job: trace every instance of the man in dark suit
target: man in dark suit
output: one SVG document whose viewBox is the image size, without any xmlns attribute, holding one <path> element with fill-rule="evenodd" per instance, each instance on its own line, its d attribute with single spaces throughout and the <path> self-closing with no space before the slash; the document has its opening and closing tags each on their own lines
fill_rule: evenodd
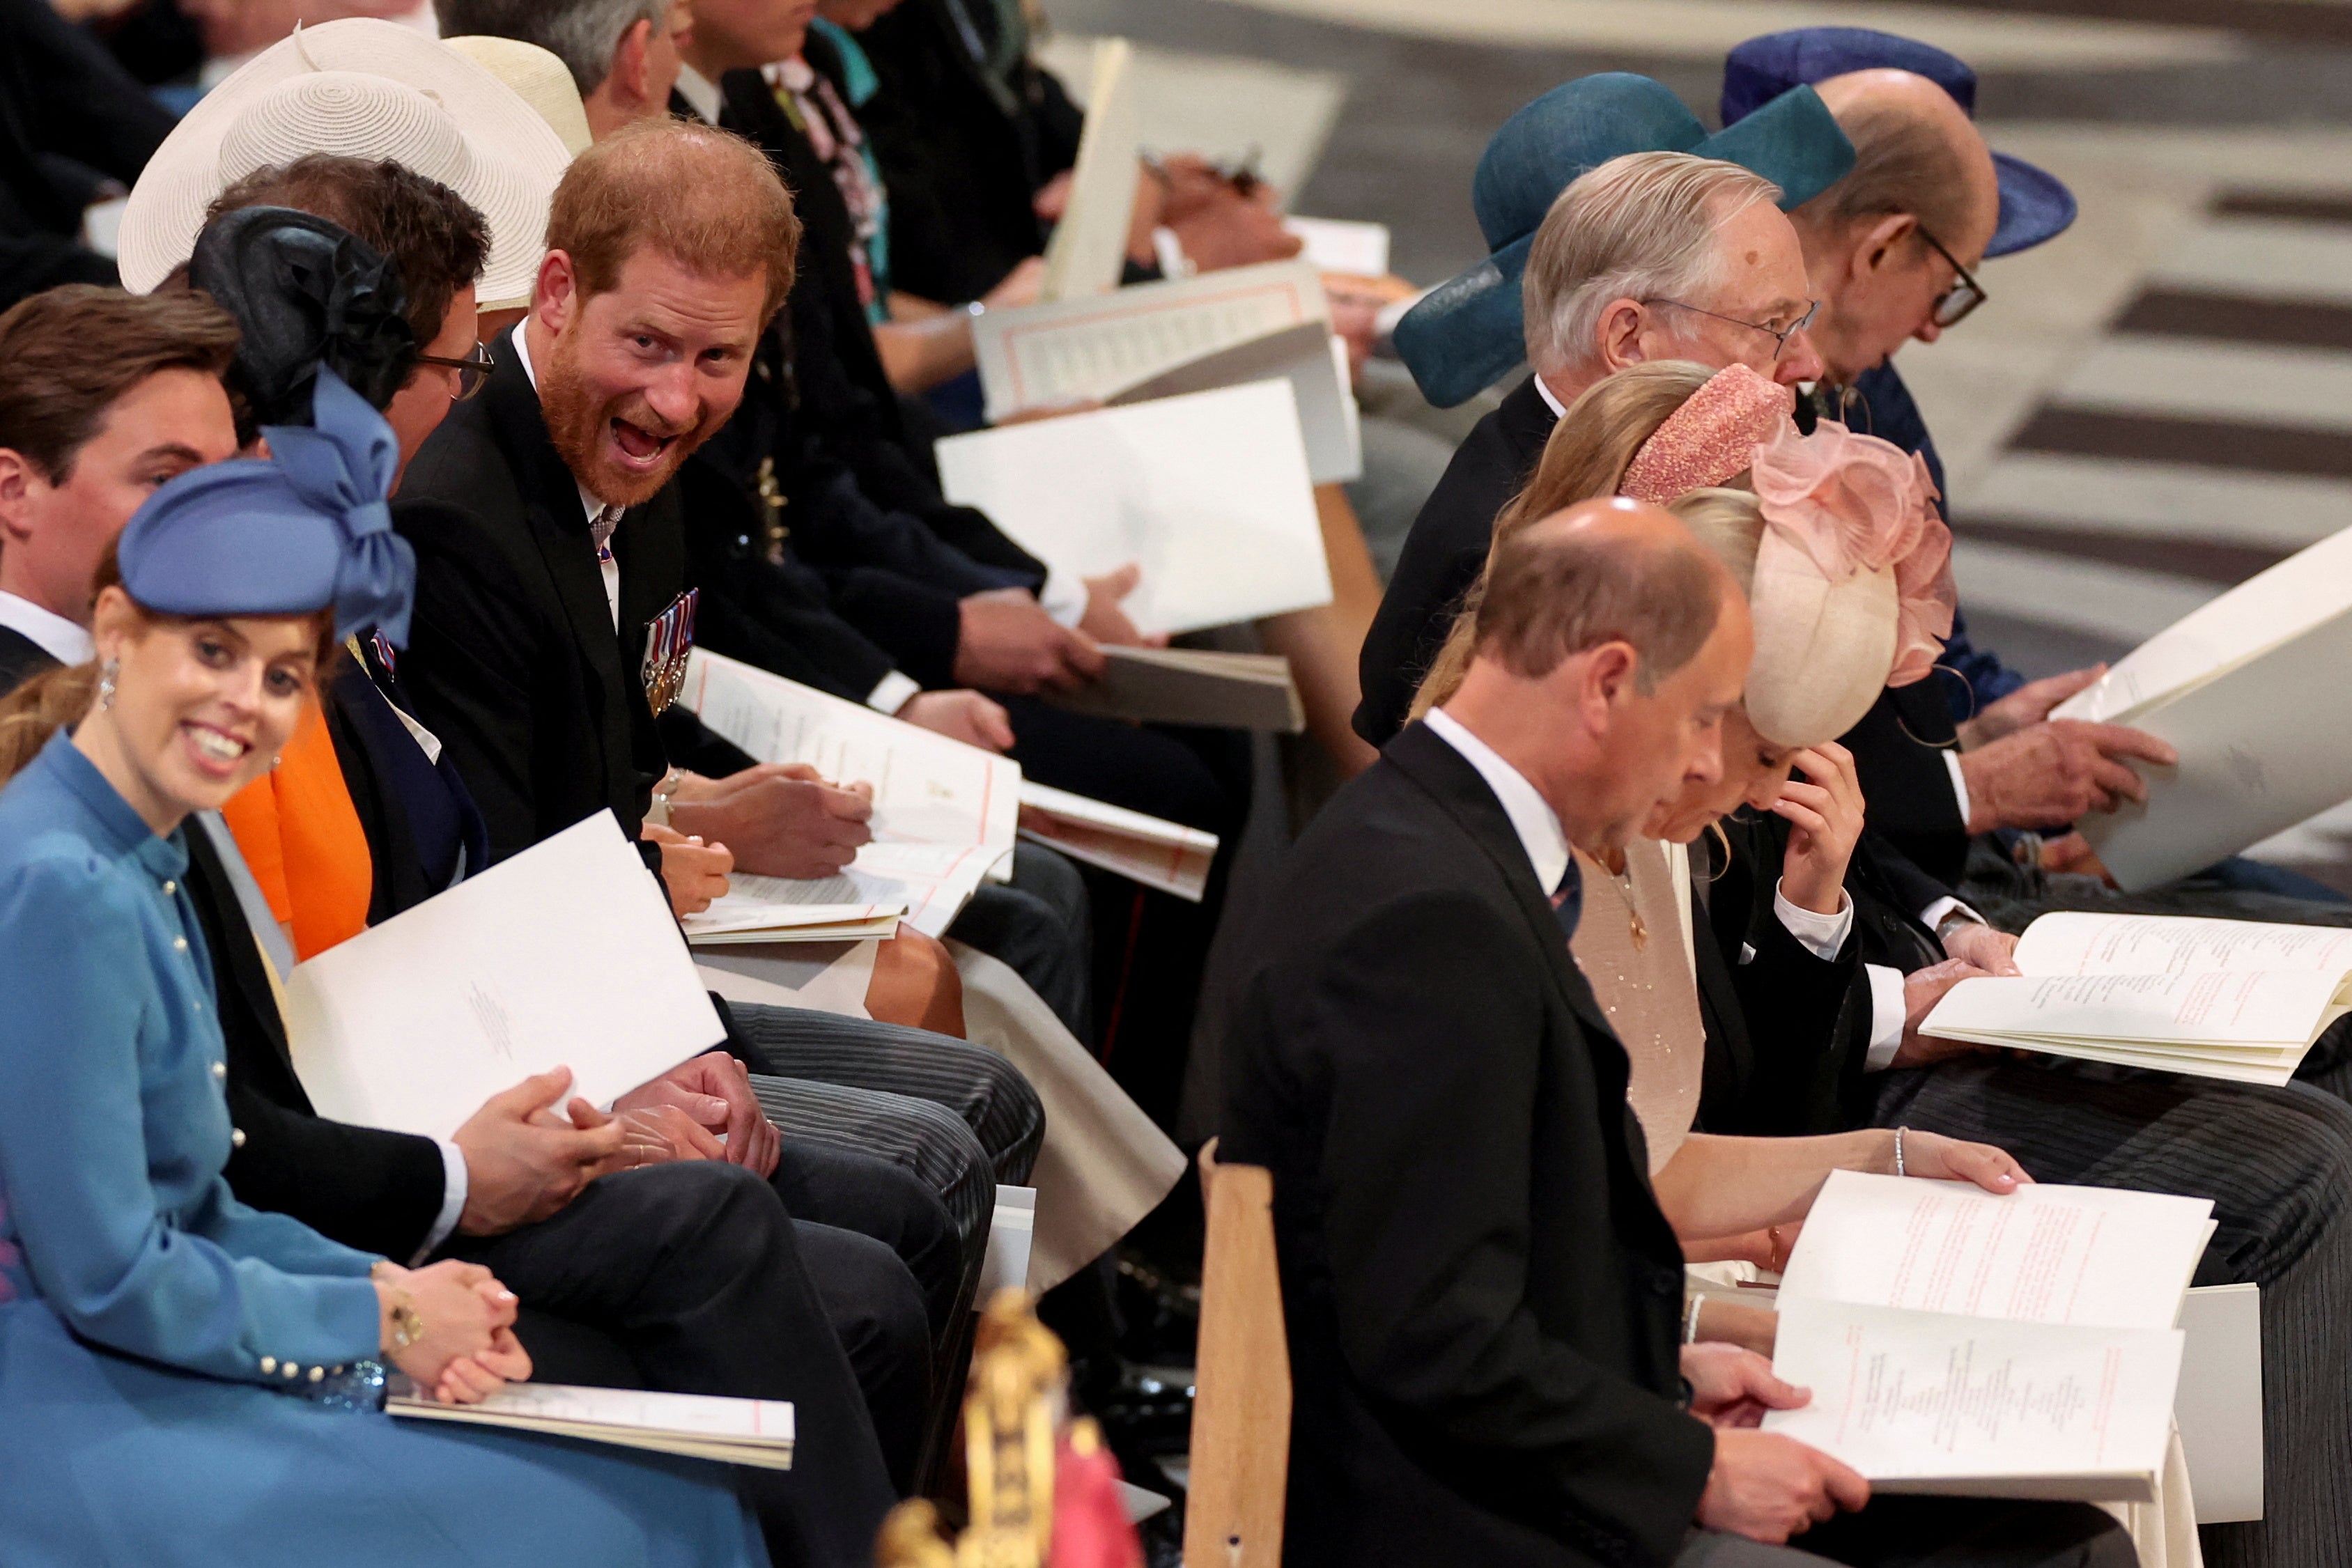
<svg viewBox="0 0 2352 1568">
<path fill-rule="evenodd" d="M 54 664 L 80 664 L 92 656 L 87 628 L 98 565 L 135 508 L 155 487 L 186 469 L 235 455 L 237 446 L 231 406 L 221 382 L 238 340 L 235 322 L 201 296 L 138 297 L 94 285 L 71 285 L 24 300 L 0 316 L 0 693 Z"/>
<path fill-rule="evenodd" d="M 690 863 L 701 840 L 725 841 L 748 868 L 784 875 L 829 874 L 865 841 L 866 798 L 790 768 L 756 767 L 681 709 L 654 714 L 677 670 L 646 655 L 688 612 L 676 471 L 739 401 L 759 330 L 787 287 L 795 231 L 789 201 L 764 159 L 735 138 L 673 122 L 647 122 L 621 132 L 576 159 L 559 189 L 532 315 L 497 346 L 498 364 L 478 399 L 458 405 L 407 469 L 394 516 L 419 556 L 416 615 L 397 670 L 423 720 L 453 756 L 488 823 L 493 853 L 510 853 L 601 810 Z M 1003 1180 L 1024 1176 L 1043 1132 L 1035 1094 L 1000 1057 L 960 1041 L 790 1009 L 769 1009 L 791 1028 L 746 1027 L 755 1065 L 823 1086 L 919 1097 L 962 1113 Z M 950 1199 L 975 1266 L 991 1205 L 986 1167 L 956 1177 Z M 672 758 L 706 759 L 717 778 L 672 771 Z M 647 823 L 658 783 L 671 826 Z M 670 247 L 695 245 L 692 266 Z"/>
<path fill-rule="evenodd" d="M 1402 727 L 1413 693 L 1485 559 L 1497 513 L 1531 475 L 1554 424 L 1585 389 L 1629 364 L 1666 359 L 1748 367 L 1787 385 L 1816 379 L 1822 367 L 1806 329 L 1811 312 L 1801 248 L 1782 207 L 1793 206 L 1843 172 L 1852 152 L 1828 113 L 1811 95 L 1779 106 L 1773 138 L 1713 148 L 1714 158 L 1662 150 L 1685 144 L 1670 124 L 1644 135 L 1618 127 L 1640 114 L 1670 114 L 1671 94 L 1647 79 L 1612 75 L 1572 81 L 1531 104 L 1498 131 L 1481 163 L 1480 190 L 1511 192 L 1515 211 L 1481 212 L 1491 236 L 1517 235 L 1524 275 L 1490 283 L 1478 272 L 1440 288 L 1399 324 L 1398 345 L 1432 396 L 1456 402 L 1523 356 L 1534 371 L 1474 428 L 1416 520 L 1362 651 L 1356 730 L 1377 747 Z"/>
<path fill-rule="evenodd" d="M 1594 502 L 1523 531 L 1494 563 L 1472 670 L 1447 707 L 1409 728 L 1309 826 L 1285 867 L 1281 910 L 1238 989 L 1229 1037 L 1221 1157 L 1271 1166 L 1295 1391 L 1286 1559 L 1293 1563 L 1801 1564 L 1821 1559 L 1772 1546 L 1792 1535 L 1849 1563 L 1890 1561 L 1904 1544 L 1946 1543 L 1951 1563 L 2129 1563 L 2130 1547 L 2109 1518 L 2086 1505 L 1876 1504 L 1862 1513 L 1867 1483 L 1819 1451 L 1743 1424 L 1737 1408 L 1802 1403 L 1760 1358 L 1723 1344 L 1676 1348 L 1684 1288 L 1681 1249 L 1649 1185 L 1644 1138 L 1626 1103 L 1627 1058 L 1567 948 L 1581 904 L 1571 846 L 1604 855 L 1685 780 L 1719 771 L 1720 723 L 1743 685 L 1751 641 L 1745 603 L 1717 566 L 1671 517 L 1631 503 Z"/>
</svg>

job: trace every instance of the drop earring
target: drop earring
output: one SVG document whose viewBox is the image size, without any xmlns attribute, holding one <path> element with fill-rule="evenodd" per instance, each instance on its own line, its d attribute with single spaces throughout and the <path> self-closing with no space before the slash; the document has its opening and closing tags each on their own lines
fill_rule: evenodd
<svg viewBox="0 0 2352 1568">
<path fill-rule="evenodd" d="M 111 709 L 116 693 L 116 680 L 120 668 L 119 660 L 108 659 L 100 667 L 98 693 L 98 706 L 100 710 Z"/>
</svg>

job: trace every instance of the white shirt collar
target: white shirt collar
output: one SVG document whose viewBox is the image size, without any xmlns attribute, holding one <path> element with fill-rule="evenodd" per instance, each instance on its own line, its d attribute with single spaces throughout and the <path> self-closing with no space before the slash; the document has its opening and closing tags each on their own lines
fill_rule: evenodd
<svg viewBox="0 0 2352 1568">
<path fill-rule="evenodd" d="M 528 323 L 527 319 L 509 329 L 509 340 L 518 362 L 536 393 L 537 379 L 528 349 L 525 329 Z M 579 484 L 575 476 L 575 486 L 587 520 L 593 523 L 604 514 L 605 504 Z"/>
<path fill-rule="evenodd" d="M 1442 708 L 1433 708 L 1423 719 L 1430 730 L 1449 744 L 1478 771 L 1503 807 L 1525 851 L 1542 891 L 1548 895 L 1557 888 L 1570 863 L 1570 849 L 1557 813 L 1525 776 L 1464 725 Z"/>
<path fill-rule="evenodd" d="M 1556 421 L 1566 416 L 1567 409 L 1538 372 L 1533 378 L 1539 395 L 1553 415 Z"/>
<path fill-rule="evenodd" d="M 719 85 L 689 65 L 681 62 L 674 88 L 701 120 L 715 126 L 720 120 L 723 105 L 723 94 Z"/>
<path fill-rule="evenodd" d="M 72 621 L 13 593 L 0 591 L 0 624 L 11 628 L 32 641 L 62 664 L 71 666 L 88 663 L 94 657 L 94 647 L 89 631 Z"/>
</svg>

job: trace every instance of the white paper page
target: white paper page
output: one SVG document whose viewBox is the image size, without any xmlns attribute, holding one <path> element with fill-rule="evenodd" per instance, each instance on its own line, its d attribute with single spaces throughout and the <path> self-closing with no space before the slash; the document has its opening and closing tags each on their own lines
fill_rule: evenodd
<svg viewBox="0 0 2352 1568">
<path fill-rule="evenodd" d="M 1200 903 L 1219 841 L 1216 835 L 1025 780 L 1021 789 L 1024 833 L 1084 861 L 1192 902 Z"/>
<path fill-rule="evenodd" d="M 2205 1052 L 2180 1047 L 2138 1050 L 2094 1042 L 2005 1035 L 1979 1042 L 2077 1060 L 2236 1082 L 2282 1086 L 2292 1081 L 2307 1048 L 2251 1049 Z"/>
<path fill-rule="evenodd" d="M 574 1071 L 572 1092 L 600 1106 L 720 1041 L 724 1035 L 658 885 L 608 812 L 601 812 L 295 967 L 287 982 L 287 1024 L 296 1071 L 321 1117 L 446 1139 L 493 1095 L 561 1064 Z"/>
<path fill-rule="evenodd" d="M 1316 267 L 1297 261 L 1284 261 L 1120 288 L 1107 296 L 984 313 L 971 328 L 987 413 L 992 421 L 1021 409 L 1103 400 L 1198 358 L 1300 324 L 1329 321 L 1329 308 Z"/>
<path fill-rule="evenodd" d="M 2210 971 L 2296 971 L 2340 977 L 2352 970 L 2352 929 L 2207 918 L 2055 912 L 2038 917 L 2021 939 L 2015 956 L 2019 967 L 2029 976 L 2090 974 L 2183 974 Z"/>
<path fill-rule="evenodd" d="M 1387 225 L 1377 223 L 1293 216 L 1284 218 L 1283 229 L 1304 243 L 1303 258 L 1323 271 L 1379 278 L 1388 273 L 1391 234 Z"/>
<path fill-rule="evenodd" d="M 1048 243 L 1041 298 L 1058 300 L 1099 295 L 1116 289 L 1123 269 L 1129 229 L 1140 172 L 1139 108 L 1131 77 L 1132 47 L 1125 38 L 1104 38 L 1096 44 L 1087 113 L 1065 210 Z"/>
<path fill-rule="evenodd" d="M 2352 605 L 2352 530 L 2346 530 L 2309 547 L 2204 604 L 2117 662 L 2101 680 L 2054 709 L 2053 716 L 2137 723 L 2136 716 L 2149 705 L 2181 693 L 2283 643 L 2301 636 Z"/>
<path fill-rule="evenodd" d="M 1288 382 L 1270 381 L 947 438 L 935 449 L 948 498 L 982 508 L 1008 535 L 1053 567 L 1079 578 L 1100 576 L 1132 561 L 1141 567 L 1140 584 L 1124 605 L 1139 630 L 1181 632 L 1324 605 L 1333 593 L 1293 395 Z"/>
<path fill-rule="evenodd" d="M 2135 765 L 2150 784 L 2147 801 L 2086 816 L 2077 824 L 2126 892 L 2156 886 L 2216 862 L 2352 798 L 2352 685 L 2332 675 L 2352 665 L 2352 612 L 2346 612 L 2210 680 L 2130 716 L 2130 723 L 2172 744 L 2181 756 L 2177 768 Z"/>
<path fill-rule="evenodd" d="M 864 921 L 905 914 L 903 904 L 881 905 L 860 903 L 820 904 L 756 898 L 741 888 L 730 885 L 730 893 L 715 900 L 706 910 L 680 920 L 689 938 L 748 930 L 780 930 Z"/>
<path fill-rule="evenodd" d="M 1362 476 L 1360 432 L 1349 374 L 1345 344 L 1321 322 L 1308 322 L 1244 341 L 1197 358 L 1119 392 L 1108 401 L 1127 404 L 1280 377 L 1291 382 L 1313 484 L 1347 483 Z"/>
<path fill-rule="evenodd" d="M 1889 1491 L 1953 1490 L 1990 1495 L 2060 1495 L 2089 1500 L 2147 1500 L 2165 1457 L 2183 1339 L 2179 1330 L 2095 1328 L 1997 1321 L 1809 1299 L 1793 1301 L 1783 1291 L 1773 1364 L 1779 1376 L 1811 1389 L 1811 1402 L 1800 1409 L 1767 1413 L 1763 1427 L 1822 1449 Z"/>
<path fill-rule="evenodd" d="M 1935 1312 L 2118 1328 L 2169 1328 L 2202 1250 L 2212 1207 L 2210 1200 L 2105 1188 L 2036 1184 L 2000 1196 L 1968 1184 L 1835 1171 L 1810 1210 L 1780 1287 L 1782 1300 L 1815 1298 Z"/>
<path fill-rule="evenodd" d="M 507 1385 L 488 1398 L 464 1408 L 485 1415 L 640 1429 L 728 1439 L 791 1443 L 795 1437 L 794 1406 L 790 1402 L 523 1382 Z M 387 1404 L 397 1413 L 423 1401 L 397 1397 Z"/>
<path fill-rule="evenodd" d="M 790 881 L 737 873 L 732 891 L 757 900 L 796 904 L 904 905 L 909 925 L 936 936 L 950 923 L 992 866 L 1011 851 L 1017 831 L 1019 772 L 1018 764 L 730 659 L 696 648 L 678 699 L 713 730 L 761 761 L 807 763 L 835 781 L 875 786 L 874 841 L 861 849 L 848 871 L 833 878 Z"/>
<path fill-rule="evenodd" d="M 2174 976 L 2154 975 L 1983 977 L 1964 980 L 1948 992 L 1920 1028 L 1924 1034 L 1971 1040 L 1989 1034 L 2044 1035 L 2091 1041 L 2197 1044 L 2210 1047 L 2308 1045 L 2324 1022 L 2339 984 L 2335 977 L 2288 972 L 2206 972 Z"/>
</svg>

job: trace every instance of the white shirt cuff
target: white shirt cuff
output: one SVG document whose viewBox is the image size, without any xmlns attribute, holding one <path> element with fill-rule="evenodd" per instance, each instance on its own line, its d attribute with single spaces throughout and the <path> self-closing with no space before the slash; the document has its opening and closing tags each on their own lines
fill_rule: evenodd
<svg viewBox="0 0 2352 1568">
<path fill-rule="evenodd" d="M 1971 817 L 1972 804 L 1961 765 L 1959 752 L 1956 749 L 1946 749 L 1942 754 L 1950 777 L 1961 823 L 1964 831 Z"/>
<path fill-rule="evenodd" d="M 894 670 L 887 674 L 865 699 L 865 706 L 882 714 L 894 716 L 921 689 L 919 683 L 900 672 Z"/>
<path fill-rule="evenodd" d="M 1058 570 L 1049 569 L 1046 580 L 1036 594 L 1040 603 L 1053 620 L 1066 628 L 1076 628 L 1083 619 L 1088 604 L 1088 591 L 1084 581 L 1073 575 Z"/>
<path fill-rule="evenodd" d="M 1881 1072 L 1891 1066 L 1902 1041 L 1906 1015 L 1904 974 L 1896 968 L 1874 965 L 1864 965 L 1872 997 L 1872 1031 L 1865 1057 L 1864 1071 Z"/>
<path fill-rule="evenodd" d="M 1853 906 L 1851 899 L 1840 889 L 1841 908 L 1835 915 L 1825 915 L 1796 905 L 1786 898 L 1776 883 L 1774 911 L 1779 922 L 1801 945 L 1823 961 L 1833 961 L 1850 935 L 1853 920 Z"/>
<path fill-rule="evenodd" d="M 1947 895 L 1937 900 L 1919 914 L 1919 922 L 1932 933 L 1937 931 L 1939 923 L 1954 913 L 1958 913 L 1969 920 L 1978 924 L 1989 924 L 1980 914 L 1957 897 Z"/>
<path fill-rule="evenodd" d="M 457 1227 L 468 1196 L 469 1176 L 463 1151 L 451 1141 L 443 1140 L 438 1143 L 445 1167 L 444 1202 L 433 1227 L 407 1266 L 419 1268 L 445 1242 Z"/>
</svg>

